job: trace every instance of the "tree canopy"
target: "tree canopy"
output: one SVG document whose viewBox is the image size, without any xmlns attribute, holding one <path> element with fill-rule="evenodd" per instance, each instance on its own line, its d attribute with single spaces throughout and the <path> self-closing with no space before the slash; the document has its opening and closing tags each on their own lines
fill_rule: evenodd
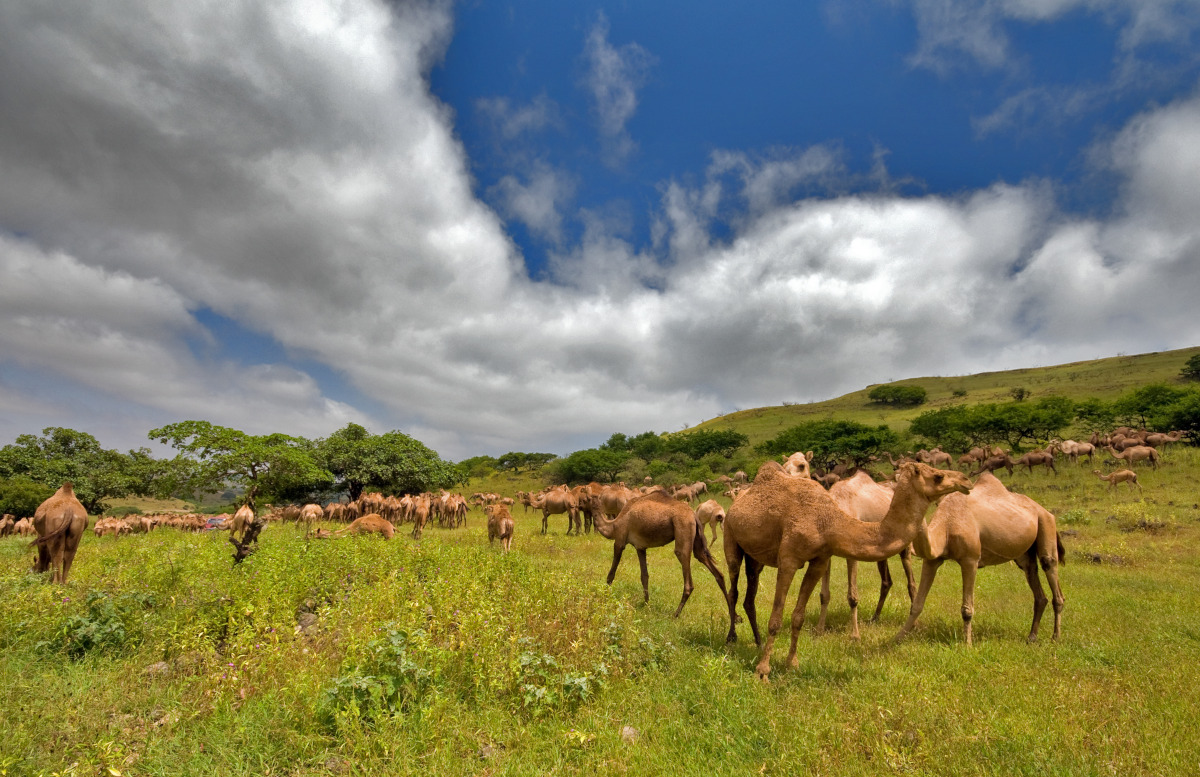
<svg viewBox="0 0 1200 777">
<path fill-rule="evenodd" d="M 559 477 L 565 482 L 572 483 L 599 481 L 611 482 L 616 480 L 620 471 L 630 457 L 628 453 L 599 448 L 577 451 L 554 463 Z"/>
<path fill-rule="evenodd" d="M 918 386 L 889 384 L 877 386 L 869 392 L 868 397 L 872 402 L 901 406 L 915 406 L 925 403 L 927 396 L 926 390 Z"/>
<path fill-rule="evenodd" d="M 664 446 L 667 451 L 680 453 L 694 460 L 700 459 L 707 455 L 716 453 L 729 458 L 740 448 L 748 444 L 749 438 L 744 434 L 731 430 L 702 430 L 670 435 L 664 442 Z"/>
<path fill-rule="evenodd" d="M 335 490 L 346 490 L 351 499 L 357 499 L 367 487 L 395 494 L 416 493 L 450 487 L 466 478 L 465 468 L 459 468 L 441 459 L 438 454 L 420 442 L 398 430 L 373 436 L 361 425 L 352 423 L 315 444 L 316 461 L 332 475 Z"/>
<path fill-rule="evenodd" d="M 949 450 L 961 452 L 974 445 L 991 445 L 1005 441 L 1016 452 L 1026 443 L 1041 443 L 1058 434 L 1075 420 L 1075 404 L 1065 397 L 1047 397 L 1035 403 L 1009 403 L 956 406 L 926 412 L 914 419 L 910 426 L 910 432 Z"/>
<path fill-rule="evenodd" d="M 874 427 L 851 421 L 829 420 L 807 422 L 790 428 L 755 448 L 761 453 L 774 456 L 789 455 L 798 451 L 813 451 L 814 465 L 827 469 L 840 461 L 848 459 L 856 466 L 863 466 L 874 457 L 897 446 L 899 442 L 898 435 L 885 425 Z"/>
</svg>

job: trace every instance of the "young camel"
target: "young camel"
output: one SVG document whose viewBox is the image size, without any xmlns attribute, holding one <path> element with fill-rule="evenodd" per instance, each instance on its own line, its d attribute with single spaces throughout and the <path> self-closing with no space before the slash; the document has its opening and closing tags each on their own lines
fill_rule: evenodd
<svg viewBox="0 0 1200 777">
<path fill-rule="evenodd" d="M 1124 482 L 1129 484 L 1131 490 L 1135 486 L 1142 491 L 1137 475 L 1133 470 L 1125 469 L 1115 471 L 1107 476 L 1101 473 L 1099 469 L 1092 472 L 1102 480 L 1108 482 L 1110 487 L 1110 491 L 1115 490 L 1117 484 Z"/>
<path fill-rule="evenodd" d="M 313 529 L 314 524 L 323 519 L 323 511 L 320 505 L 310 503 L 306 505 L 301 509 L 299 519 L 305 523 L 306 528 L 305 539 L 309 537 Z"/>
<path fill-rule="evenodd" d="M 870 475 L 861 470 L 852 477 L 835 483 L 829 490 L 830 497 L 848 514 L 868 523 L 879 523 L 886 517 L 894 492 L 891 484 L 876 483 Z M 858 600 L 857 575 L 857 560 L 847 559 L 848 582 L 847 597 L 851 613 L 850 624 L 850 635 L 852 639 L 859 639 L 857 610 Z M 880 596 L 871 623 L 878 621 L 893 582 L 887 559 L 877 561 L 877 565 L 881 580 Z M 814 631 L 819 634 L 824 630 L 828 605 L 830 598 L 830 567 L 824 575 L 820 597 L 821 607 L 819 619 Z M 909 548 L 905 547 L 899 554 L 907 579 L 910 602 L 916 589 Z"/>
<path fill-rule="evenodd" d="M 743 605 L 757 643 L 763 646 L 755 674 L 764 681 L 769 678 L 772 647 L 782 623 L 784 603 L 796 572 L 807 564 L 791 623 L 791 645 L 787 659 L 789 668 L 799 666 L 795 652 L 808 598 L 826 570 L 833 555 L 864 561 L 878 561 L 897 554 L 913 540 L 922 524 L 924 513 L 933 500 L 953 492 L 969 493 L 972 484 L 961 472 L 936 469 L 917 462 L 904 463 L 897 472 L 897 486 L 886 516 L 880 523 L 866 523 L 846 513 L 819 484 L 807 479 L 787 476 L 776 462 L 767 461 L 760 467 L 753 486 L 730 507 L 724 526 L 724 550 L 731 580 L 727 600 L 730 624 L 727 642 L 735 642 L 737 580 L 743 559 L 746 565 L 747 589 Z M 764 566 L 778 567 L 776 588 L 765 644 L 761 639 L 756 618 L 755 601 L 761 571 Z"/>
<path fill-rule="evenodd" d="M 681 600 L 673 617 L 679 616 L 694 588 L 691 573 L 690 559 L 693 555 L 714 575 L 723 595 L 727 595 L 725 579 L 708 549 L 701 527 L 689 506 L 661 492 L 652 492 L 646 495 L 630 500 L 616 518 L 611 519 L 602 514 L 596 515 L 596 529 L 603 536 L 614 541 L 613 562 L 606 582 L 612 585 L 626 544 L 632 545 L 636 549 L 640 565 L 645 601 L 649 601 L 646 549 L 674 543 L 675 553 L 682 567 L 684 585 Z"/>
<path fill-rule="evenodd" d="M 964 624 L 966 644 L 971 646 L 975 580 L 978 568 L 1013 561 L 1023 570 L 1034 598 L 1033 622 L 1028 641 L 1035 641 L 1047 600 L 1038 575 L 1039 562 L 1044 571 L 1053 596 L 1054 626 L 1053 639 L 1059 639 L 1064 600 L 1059 583 L 1058 566 L 1065 563 L 1054 516 L 1029 497 L 1011 492 L 992 473 L 983 473 L 968 495 L 948 495 L 939 505 L 912 543 L 913 549 L 923 560 L 921 580 L 907 620 L 896 638 L 901 639 L 912 630 L 921 612 L 937 571 L 945 560 L 951 559 L 960 565 L 963 583 L 961 612 Z"/>
<path fill-rule="evenodd" d="M 394 535 L 394 525 L 376 513 L 370 513 L 355 520 L 347 527 L 339 531 L 331 532 L 318 528 L 314 536 L 318 539 L 340 538 L 348 534 L 353 535 L 377 533 L 381 534 L 385 539 L 390 540 Z"/>
<path fill-rule="evenodd" d="M 75 496 L 72 483 L 66 480 L 54 494 L 39 505 L 34 514 L 32 525 L 38 536 L 34 543 L 37 547 L 38 557 L 33 571 L 40 573 L 52 569 L 54 583 L 65 583 L 81 538 L 87 527 L 87 512 Z"/>
<path fill-rule="evenodd" d="M 499 504 L 485 506 L 485 513 L 488 519 L 487 526 L 489 545 L 498 537 L 501 542 L 501 546 L 504 553 L 509 552 L 514 531 L 515 523 L 507 506 Z"/>
</svg>

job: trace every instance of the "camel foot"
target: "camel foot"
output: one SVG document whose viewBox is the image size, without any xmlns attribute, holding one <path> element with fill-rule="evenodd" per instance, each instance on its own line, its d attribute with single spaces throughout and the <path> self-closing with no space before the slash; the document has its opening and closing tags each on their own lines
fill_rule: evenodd
<svg viewBox="0 0 1200 777">
<path fill-rule="evenodd" d="M 763 668 L 760 664 L 755 670 L 756 678 L 765 683 L 769 683 L 770 667 Z"/>
<path fill-rule="evenodd" d="M 727 636 L 725 644 L 728 645 L 732 645 L 737 643 L 737 636 L 731 631 Z"/>
</svg>

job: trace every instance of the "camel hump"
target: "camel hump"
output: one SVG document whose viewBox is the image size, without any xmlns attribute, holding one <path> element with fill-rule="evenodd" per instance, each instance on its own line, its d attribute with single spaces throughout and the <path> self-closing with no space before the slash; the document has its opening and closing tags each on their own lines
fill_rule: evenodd
<svg viewBox="0 0 1200 777">
<path fill-rule="evenodd" d="M 768 480 L 785 474 L 782 465 L 773 460 L 767 460 L 759 468 L 755 477 L 755 482 L 758 483 L 760 479 L 766 477 Z"/>
<path fill-rule="evenodd" d="M 67 495 L 73 495 L 73 482 L 68 480 L 63 482 L 58 490 L 60 494 Z"/>
</svg>

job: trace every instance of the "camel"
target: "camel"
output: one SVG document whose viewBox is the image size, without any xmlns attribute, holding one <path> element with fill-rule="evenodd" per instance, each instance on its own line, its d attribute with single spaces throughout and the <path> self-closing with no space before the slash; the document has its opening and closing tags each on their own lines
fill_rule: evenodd
<svg viewBox="0 0 1200 777">
<path fill-rule="evenodd" d="M 931 450 L 921 450 L 917 452 L 915 456 L 916 460 L 930 465 L 936 467 L 950 467 L 954 466 L 953 458 L 950 454 L 943 451 L 938 446 Z"/>
<path fill-rule="evenodd" d="M 19 536 L 35 536 L 37 533 L 33 526 L 32 521 L 28 518 L 20 518 L 13 524 L 12 534 Z"/>
<path fill-rule="evenodd" d="M 697 507 L 695 514 L 696 519 L 700 526 L 702 535 L 705 526 L 711 526 L 713 542 L 715 542 L 717 537 L 717 526 L 723 522 L 725 517 L 725 512 L 723 507 L 713 499 L 709 499 Z"/>
<path fill-rule="evenodd" d="M 645 602 L 649 601 L 646 549 L 674 543 L 675 553 L 682 567 L 684 585 L 681 600 L 673 617 L 679 616 L 693 590 L 690 561 L 693 555 L 713 574 L 723 594 L 727 596 L 725 580 L 707 546 L 702 527 L 689 507 L 661 492 L 652 493 L 630 500 L 615 519 L 597 515 L 596 529 L 601 535 L 614 541 L 613 561 L 606 583 L 612 584 L 626 545 L 632 545 L 637 552 L 641 570 L 641 579 Z"/>
<path fill-rule="evenodd" d="M 1181 440 L 1183 436 L 1183 431 L 1176 430 L 1169 433 L 1150 433 L 1145 436 L 1144 443 L 1148 446 L 1157 448 L 1167 444 L 1177 442 Z"/>
<path fill-rule="evenodd" d="M 533 501 L 532 506 L 543 512 L 542 529 L 542 535 L 547 533 L 549 516 L 553 514 L 566 514 L 568 518 L 567 535 L 571 534 L 574 528 L 576 535 L 582 534 L 582 524 L 579 512 L 579 506 L 573 494 L 564 488 L 553 490 L 540 495 Z"/>
<path fill-rule="evenodd" d="M 783 469 L 784 473 L 792 476 L 808 478 L 811 477 L 810 463 L 814 454 L 811 450 L 807 452 L 797 452 L 793 454 L 787 459 L 783 465 Z"/>
<path fill-rule="evenodd" d="M 896 639 L 904 638 L 915 626 L 937 572 L 943 562 L 949 558 L 960 565 L 963 584 L 961 610 L 967 646 L 973 645 L 972 630 L 975 579 L 978 568 L 1013 561 L 1023 570 L 1034 598 L 1033 622 L 1027 641 L 1034 642 L 1047 601 L 1038 573 L 1039 562 L 1051 587 L 1054 616 L 1053 640 L 1059 639 L 1064 601 L 1058 578 L 1058 567 L 1065 562 L 1063 547 L 1057 532 L 1055 517 L 1028 496 L 1011 492 L 992 473 L 983 473 L 967 496 L 952 494 L 944 498 L 913 541 L 913 549 L 923 560 L 921 580 L 907 620 Z"/>
<path fill-rule="evenodd" d="M 319 505 L 310 503 L 305 505 L 300 511 L 299 520 L 305 523 L 306 527 L 305 539 L 309 537 L 314 525 L 323 518 L 323 510 Z"/>
<path fill-rule="evenodd" d="M 8 536 L 12 533 L 15 522 L 15 517 L 10 514 L 4 514 L 0 519 L 0 537 Z"/>
<path fill-rule="evenodd" d="M 1128 469 L 1114 471 L 1114 472 L 1107 476 L 1101 473 L 1100 470 L 1093 470 L 1093 474 L 1097 475 L 1101 480 L 1109 482 L 1110 491 L 1115 490 L 1117 484 L 1124 482 L 1129 484 L 1131 490 L 1135 485 L 1140 492 L 1142 489 L 1135 471 Z"/>
<path fill-rule="evenodd" d="M 1016 463 L 1017 466 L 1027 466 L 1030 474 L 1032 473 L 1034 466 L 1044 466 L 1052 471 L 1057 475 L 1057 470 L 1054 464 L 1054 456 L 1052 452 L 1035 449 L 1024 454 L 1020 458 Z"/>
<path fill-rule="evenodd" d="M 243 538 L 248 527 L 256 518 L 254 510 L 248 505 L 243 505 L 236 511 L 230 524 L 230 537 L 235 540 L 239 540 Z"/>
<path fill-rule="evenodd" d="M 394 535 L 394 525 L 376 513 L 370 513 L 355 520 L 347 527 L 339 531 L 328 531 L 318 528 L 315 533 L 316 539 L 327 539 L 340 538 L 348 535 L 356 535 L 376 533 L 381 534 L 385 540 L 390 540 Z"/>
<path fill-rule="evenodd" d="M 1109 446 L 1106 449 L 1114 459 L 1123 461 L 1131 465 L 1140 461 L 1149 460 L 1154 469 L 1158 469 L 1160 455 L 1156 449 L 1152 447 L 1140 445 L 1128 448 L 1121 452 L 1117 452 L 1113 447 Z"/>
<path fill-rule="evenodd" d="M 515 523 L 507 506 L 499 504 L 485 506 L 484 512 L 488 519 L 487 526 L 489 545 L 496 539 L 500 539 L 503 553 L 509 552 L 515 527 Z"/>
<path fill-rule="evenodd" d="M 829 493 L 834 502 L 848 514 L 868 523 L 879 523 L 885 518 L 893 497 L 893 489 L 887 484 L 876 483 L 868 473 L 860 470 L 852 477 L 834 484 Z M 850 635 L 852 639 L 859 639 L 857 611 L 858 602 L 857 581 L 857 561 L 847 558 L 848 586 L 847 597 L 851 613 L 850 624 Z M 881 581 L 880 595 L 871 623 L 877 623 L 893 583 L 887 559 L 881 559 L 877 563 Z M 830 598 L 830 566 L 823 577 L 820 597 L 821 607 L 818 622 L 814 630 L 818 635 L 824 631 L 828 605 Z M 907 579 L 910 602 L 916 589 L 909 548 L 905 547 L 899 554 Z"/>
<path fill-rule="evenodd" d="M 782 623 L 783 608 L 794 574 L 807 564 L 791 623 L 791 646 L 787 657 L 788 667 L 797 667 L 796 648 L 807 602 L 817 582 L 822 578 L 833 555 L 864 561 L 878 561 L 899 553 L 913 540 L 922 524 L 925 511 L 935 499 L 953 492 L 969 493 L 972 484 L 961 472 L 936 469 L 917 462 L 902 464 L 896 474 L 897 486 L 886 516 L 880 523 L 866 523 L 846 513 L 820 485 L 810 480 L 787 476 L 776 462 L 769 461 L 760 466 L 753 486 L 729 508 L 724 525 L 724 549 L 731 581 L 727 598 L 730 626 L 727 642 L 735 642 L 737 579 L 743 559 L 746 565 L 747 589 L 743 606 L 757 642 L 763 649 L 755 671 L 764 682 L 769 678 L 771 650 Z M 761 639 L 756 618 L 755 603 L 760 573 L 764 566 L 778 567 L 777 583 L 765 644 Z"/>
<path fill-rule="evenodd" d="M 1090 443 L 1079 442 L 1072 440 L 1057 441 L 1050 444 L 1046 449 L 1052 453 L 1058 451 L 1062 452 L 1073 463 L 1077 463 L 1080 456 L 1086 456 L 1089 462 L 1092 461 L 1096 449 L 1094 445 Z"/>
<path fill-rule="evenodd" d="M 52 570 L 54 583 L 65 583 L 82 536 L 87 527 L 87 512 L 75 496 L 71 481 L 65 481 L 55 493 L 39 505 L 34 514 L 32 525 L 37 534 L 36 544 L 38 555 L 34 570 L 39 573 Z"/>
<path fill-rule="evenodd" d="M 1001 468 L 1007 469 L 1012 476 L 1014 467 L 1018 462 L 1014 461 L 1007 453 L 1002 452 L 999 454 L 991 454 L 980 463 L 980 468 L 969 474 L 973 477 L 977 476 L 984 472 L 991 473 Z"/>
</svg>

